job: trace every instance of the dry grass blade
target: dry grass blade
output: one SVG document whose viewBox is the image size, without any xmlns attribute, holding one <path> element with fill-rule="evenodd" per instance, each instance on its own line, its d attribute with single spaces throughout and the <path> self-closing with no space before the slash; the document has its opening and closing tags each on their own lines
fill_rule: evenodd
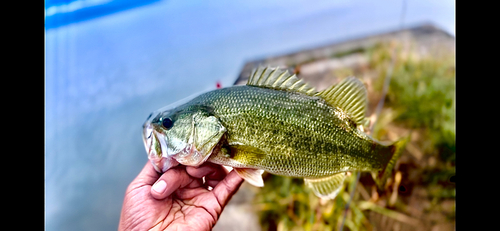
<svg viewBox="0 0 500 231">
<path fill-rule="evenodd" d="M 359 209 L 364 210 L 370 210 L 378 213 L 398 221 L 414 226 L 418 226 L 421 222 L 418 220 L 410 217 L 402 213 L 397 212 L 377 205 L 372 202 L 368 201 L 361 201 L 357 204 Z"/>
</svg>

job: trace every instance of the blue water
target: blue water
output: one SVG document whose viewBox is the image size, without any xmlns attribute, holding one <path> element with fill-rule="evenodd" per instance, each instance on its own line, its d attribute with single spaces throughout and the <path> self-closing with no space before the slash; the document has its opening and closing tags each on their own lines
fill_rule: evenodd
<svg viewBox="0 0 500 231">
<path fill-rule="evenodd" d="M 50 0 L 45 2 L 46 13 L 45 16 L 45 28 L 53 28 L 73 23 L 87 20 L 103 16 L 117 12 L 129 9 L 159 1 L 160 0 Z"/>
<path fill-rule="evenodd" d="M 91 8 L 67 8 L 67 1 L 46 1 L 46 15 L 64 20 L 46 26 L 45 125 L 45 206 L 47 230 L 116 230 L 125 189 L 147 161 L 141 138 L 141 126 L 151 111 L 176 101 L 197 92 L 214 89 L 218 80 L 223 87 L 232 85 L 246 61 L 295 51 L 400 28 L 401 24 L 409 26 L 425 22 L 429 22 L 455 35 L 454 1 L 407 1 L 405 17 L 401 20 L 403 1 L 388 1 L 373 3 L 369 1 L 255 1 L 147 1 L 148 4 L 123 6 L 135 1 L 115 0 L 111 3 L 100 0 L 79 5 L 97 8 L 100 3 L 111 8 L 101 8 L 99 12 L 92 13 Z"/>
</svg>

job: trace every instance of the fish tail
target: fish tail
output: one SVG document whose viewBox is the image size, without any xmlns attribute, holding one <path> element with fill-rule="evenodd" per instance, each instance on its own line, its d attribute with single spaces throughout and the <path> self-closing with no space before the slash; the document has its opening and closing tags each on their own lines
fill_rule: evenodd
<svg viewBox="0 0 500 231">
<path fill-rule="evenodd" d="M 388 150 L 390 156 L 391 156 L 384 169 L 374 176 L 375 183 L 376 183 L 378 188 L 382 190 L 383 189 L 387 179 L 391 174 L 396 163 L 398 159 L 401 155 L 406 145 L 410 138 L 410 135 L 407 136 L 397 141 L 391 145 L 389 145 L 387 150 Z"/>
</svg>

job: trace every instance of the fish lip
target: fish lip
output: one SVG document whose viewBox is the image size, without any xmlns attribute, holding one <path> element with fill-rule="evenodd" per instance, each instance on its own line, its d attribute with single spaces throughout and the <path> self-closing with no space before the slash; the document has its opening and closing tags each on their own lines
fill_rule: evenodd
<svg viewBox="0 0 500 231">
<path fill-rule="evenodd" d="M 145 123 L 143 126 L 143 134 L 142 132 L 143 143 L 145 147 L 146 151 L 148 155 L 149 156 L 151 152 L 151 148 L 152 142 L 151 142 L 153 138 L 151 137 L 152 135 L 152 127 L 150 123 Z"/>
</svg>

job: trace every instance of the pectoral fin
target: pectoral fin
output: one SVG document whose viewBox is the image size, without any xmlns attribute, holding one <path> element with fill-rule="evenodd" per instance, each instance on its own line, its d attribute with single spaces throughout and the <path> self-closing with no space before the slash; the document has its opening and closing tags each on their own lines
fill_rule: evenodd
<svg viewBox="0 0 500 231">
<path fill-rule="evenodd" d="M 264 170 L 255 169 L 243 168 L 234 168 L 238 175 L 244 179 L 249 183 L 255 186 L 259 187 L 263 187 L 264 185 L 264 183 L 262 177 Z"/>
<path fill-rule="evenodd" d="M 346 175 L 342 172 L 337 174 L 330 176 L 322 178 L 316 178 L 312 179 L 304 178 L 305 184 L 313 191 L 316 196 L 326 199 L 333 199 L 337 196 L 341 189 Z"/>
</svg>

